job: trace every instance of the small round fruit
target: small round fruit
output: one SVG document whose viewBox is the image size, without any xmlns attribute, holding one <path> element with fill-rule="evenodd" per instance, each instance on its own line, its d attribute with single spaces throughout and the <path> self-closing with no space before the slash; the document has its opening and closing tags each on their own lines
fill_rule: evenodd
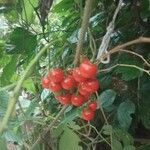
<svg viewBox="0 0 150 150">
<path fill-rule="evenodd" d="M 49 79 L 47 77 L 43 77 L 41 80 L 42 87 L 45 88 L 49 88 Z"/>
<path fill-rule="evenodd" d="M 71 102 L 71 95 L 70 94 L 66 94 L 64 95 L 56 96 L 55 98 L 62 104 L 64 105 L 72 103 Z"/>
<path fill-rule="evenodd" d="M 82 76 L 80 71 L 79 68 L 75 68 L 73 71 L 73 75 L 74 79 L 78 82 L 82 82 L 88 80 Z"/>
<path fill-rule="evenodd" d="M 87 91 L 87 87 L 84 85 L 86 85 L 85 82 L 81 82 L 83 83 L 80 83 L 79 88 L 79 92 L 80 94 L 86 96 L 84 97 L 88 97 L 91 93 Z"/>
<path fill-rule="evenodd" d="M 81 106 L 83 103 L 85 98 L 83 98 L 85 97 L 79 94 L 77 95 L 72 95 L 71 100 L 72 105 L 77 106 Z"/>
<path fill-rule="evenodd" d="M 97 71 L 97 66 L 89 61 L 90 60 L 84 60 L 80 65 L 79 67 L 81 75 L 86 78 L 92 78 L 96 75 Z"/>
<path fill-rule="evenodd" d="M 96 79 L 89 79 L 86 84 L 86 90 L 89 92 L 96 92 L 99 88 L 99 81 Z"/>
<path fill-rule="evenodd" d="M 92 110 L 88 108 L 84 108 L 81 112 L 81 115 L 84 120 L 89 121 L 93 119 L 94 115 L 94 111 L 92 111 Z"/>
<path fill-rule="evenodd" d="M 61 84 L 64 89 L 69 90 L 73 88 L 74 86 L 75 88 L 76 83 L 75 85 L 75 81 L 74 78 L 70 75 L 65 78 L 64 79 L 61 83 Z"/>
<path fill-rule="evenodd" d="M 49 83 L 49 89 L 54 92 L 60 91 L 62 88 L 60 83 L 50 82 Z"/>
<path fill-rule="evenodd" d="M 55 82 L 57 83 L 62 81 L 64 77 L 64 75 L 63 70 L 59 68 L 55 68 L 55 69 L 50 70 L 48 74 L 48 77 L 50 81 Z"/>
<path fill-rule="evenodd" d="M 95 101 L 91 102 L 88 103 L 88 108 L 89 108 L 93 111 L 95 111 L 97 107 L 97 102 Z"/>
</svg>

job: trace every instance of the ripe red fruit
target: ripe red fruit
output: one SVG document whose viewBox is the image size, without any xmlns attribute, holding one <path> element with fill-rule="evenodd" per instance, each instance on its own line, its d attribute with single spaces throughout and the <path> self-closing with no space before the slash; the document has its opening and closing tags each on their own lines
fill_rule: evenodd
<svg viewBox="0 0 150 150">
<path fill-rule="evenodd" d="M 84 60 L 80 65 L 79 67 L 81 75 L 86 78 L 93 78 L 96 74 L 97 70 L 97 66 L 89 61 L 90 60 Z"/>
<path fill-rule="evenodd" d="M 88 108 L 84 108 L 81 112 L 81 115 L 84 120 L 89 121 L 92 119 L 93 119 L 94 115 L 94 111 Z"/>
<path fill-rule="evenodd" d="M 88 104 L 88 108 L 89 108 L 93 111 L 95 111 L 97 107 L 97 102 L 95 101 L 93 102 L 89 102 Z"/>
<path fill-rule="evenodd" d="M 62 104 L 65 105 L 66 104 L 70 104 L 71 102 L 71 95 L 70 94 L 67 94 L 58 96 L 54 97 Z"/>
<path fill-rule="evenodd" d="M 69 90 L 73 88 L 73 86 L 74 88 L 76 84 L 74 78 L 70 75 L 66 77 L 61 83 L 62 87 L 67 90 Z"/>
<path fill-rule="evenodd" d="M 62 88 L 60 83 L 51 82 L 50 80 L 49 85 L 49 89 L 54 92 L 60 91 Z"/>
<path fill-rule="evenodd" d="M 89 79 L 86 84 L 86 90 L 89 92 L 96 92 L 99 88 L 99 81 L 96 79 Z"/>
<path fill-rule="evenodd" d="M 48 77 L 50 81 L 55 82 L 57 83 L 62 81 L 64 77 L 63 69 L 62 71 L 60 68 L 56 68 L 51 70 L 50 70 L 48 74 Z"/>
<path fill-rule="evenodd" d="M 49 88 L 49 79 L 47 77 L 43 77 L 41 80 L 42 87 L 45 88 Z"/>
<path fill-rule="evenodd" d="M 71 99 L 71 103 L 75 106 L 81 106 L 83 103 L 85 98 L 83 97 L 85 96 L 83 96 L 79 94 L 80 95 L 72 95 Z"/>
<path fill-rule="evenodd" d="M 86 90 L 85 85 L 84 87 L 81 83 L 79 86 L 79 92 L 80 94 L 85 96 L 86 97 L 87 97 L 91 94 Z"/>
<path fill-rule="evenodd" d="M 82 76 L 80 71 L 79 68 L 75 68 L 73 71 L 73 75 L 74 79 L 78 82 L 82 82 L 88 80 Z"/>
</svg>

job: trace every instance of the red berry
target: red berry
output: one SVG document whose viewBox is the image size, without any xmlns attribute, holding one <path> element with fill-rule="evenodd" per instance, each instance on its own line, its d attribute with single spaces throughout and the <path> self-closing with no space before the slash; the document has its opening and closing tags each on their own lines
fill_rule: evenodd
<svg viewBox="0 0 150 150">
<path fill-rule="evenodd" d="M 69 94 L 65 94 L 67 95 L 62 95 L 54 97 L 62 104 L 65 105 L 66 104 L 70 104 L 71 102 L 71 95 Z"/>
<path fill-rule="evenodd" d="M 59 68 L 55 68 L 55 69 L 50 70 L 48 74 L 49 80 L 53 82 L 57 82 L 55 83 L 60 82 L 63 80 L 64 76 L 64 75 L 63 71 Z"/>
<path fill-rule="evenodd" d="M 49 89 L 54 92 L 60 91 L 62 88 L 60 83 L 51 82 L 50 80 L 49 85 Z"/>
<path fill-rule="evenodd" d="M 75 81 L 74 78 L 70 75 L 66 77 L 61 83 L 61 84 L 64 89 L 69 90 L 73 88 L 74 86 L 75 88 L 76 83 L 75 85 Z"/>
<path fill-rule="evenodd" d="M 84 60 L 80 65 L 79 67 L 81 75 L 86 78 L 93 78 L 96 74 L 97 70 L 97 66 L 89 61 L 90 60 Z"/>
<path fill-rule="evenodd" d="M 72 95 L 71 101 L 72 105 L 77 106 L 81 106 L 83 103 L 85 98 L 83 97 L 85 96 L 83 96 L 79 94 L 80 95 Z"/>
<path fill-rule="evenodd" d="M 73 71 L 73 75 L 74 79 L 78 82 L 80 82 L 87 81 L 85 80 L 87 79 L 82 76 L 80 71 L 79 68 L 75 68 Z"/>
<path fill-rule="evenodd" d="M 88 108 L 89 108 L 93 111 L 95 111 L 97 107 L 97 102 L 95 101 L 93 102 L 89 102 L 88 104 Z"/>
<path fill-rule="evenodd" d="M 41 80 L 42 86 L 44 88 L 48 88 L 49 86 L 49 79 L 47 77 L 43 77 Z"/>
<path fill-rule="evenodd" d="M 81 115 L 84 120 L 89 121 L 92 119 L 93 119 L 94 115 L 94 111 L 92 111 L 92 110 L 88 108 L 84 108 L 81 112 Z"/>
<path fill-rule="evenodd" d="M 99 88 L 99 81 L 96 79 L 89 79 L 86 84 L 86 90 L 89 92 L 96 92 Z"/>
<path fill-rule="evenodd" d="M 79 88 L 79 92 L 80 94 L 86 96 L 84 97 L 88 97 L 91 93 L 87 91 L 87 89 L 86 82 L 82 82 L 81 84 L 80 82 Z"/>
</svg>

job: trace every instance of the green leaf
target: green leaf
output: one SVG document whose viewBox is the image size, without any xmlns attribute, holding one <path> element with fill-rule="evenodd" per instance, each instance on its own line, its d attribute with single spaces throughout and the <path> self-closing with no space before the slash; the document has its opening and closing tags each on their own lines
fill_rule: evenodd
<svg viewBox="0 0 150 150">
<path fill-rule="evenodd" d="M 28 79 L 24 81 L 23 86 L 25 88 L 29 91 L 35 93 L 36 92 L 34 83 L 32 79 Z"/>
<path fill-rule="evenodd" d="M 110 135 L 112 133 L 112 129 L 113 130 L 111 125 L 104 125 L 102 129 L 103 133 L 103 134 L 108 135 Z"/>
<path fill-rule="evenodd" d="M 0 117 L 2 113 L 3 115 L 7 107 L 9 96 L 8 92 L 4 91 L 0 91 Z"/>
<path fill-rule="evenodd" d="M 79 116 L 79 112 L 78 108 L 75 108 L 65 114 L 64 118 L 62 119 L 61 123 L 66 123 L 70 122 L 75 119 L 75 118 Z"/>
<path fill-rule="evenodd" d="M 119 141 L 114 138 L 112 140 L 112 150 L 122 150 L 122 145 Z"/>
<path fill-rule="evenodd" d="M 3 150 L 7 150 L 6 142 L 1 138 L 0 139 L 0 149 Z"/>
<path fill-rule="evenodd" d="M 16 27 L 11 33 L 9 37 L 9 40 L 6 45 L 6 49 L 7 53 L 12 54 L 24 54 L 29 56 L 30 55 L 33 53 L 37 44 L 36 35 L 32 34 L 32 33 L 25 29 L 20 27 Z"/>
<path fill-rule="evenodd" d="M 79 142 L 81 141 L 79 137 L 76 133 L 72 132 L 74 131 L 66 127 L 63 134 L 60 139 L 59 144 L 59 150 L 82 150 L 82 148 L 83 147 L 79 146 Z"/>
<path fill-rule="evenodd" d="M 5 85 L 7 85 L 11 83 L 11 79 L 16 70 L 16 65 L 18 57 L 17 55 L 13 55 L 13 56 L 8 64 L 4 67 L 2 75 L 0 79 L 1 80 L 1 84 L 4 86 Z"/>
<path fill-rule="evenodd" d="M 32 100 L 30 104 L 25 113 L 26 116 L 30 117 L 31 115 L 32 114 L 33 114 L 35 109 L 38 105 L 38 104 L 37 100 Z"/>
<path fill-rule="evenodd" d="M 119 139 L 117 140 L 122 141 L 123 145 L 126 146 L 134 144 L 134 141 L 132 136 L 127 132 L 119 128 L 115 128 L 113 131 L 114 134 L 116 139 Z"/>
<path fill-rule="evenodd" d="M 139 70 L 135 68 L 119 66 L 119 67 L 116 68 L 115 71 L 117 74 L 121 74 L 121 76 L 122 80 L 129 81 L 134 79 L 142 75 L 142 72 Z M 120 56 L 119 59 L 118 63 L 121 64 L 125 64 L 134 65 L 142 68 L 143 66 L 141 62 L 137 59 L 131 56 L 124 54 Z"/>
<path fill-rule="evenodd" d="M 134 113 L 135 111 L 135 106 L 133 102 L 128 100 L 129 101 L 122 102 L 119 106 L 117 112 L 117 117 L 120 125 L 123 129 L 128 130 L 128 129 L 130 126 L 132 119 L 130 115 Z"/>
<path fill-rule="evenodd" d="M 42 93 L 41 94 L 41 100 L 43 101 L 47 99 L 50 94 L 50 90 L 46 89 L 43 89 Z"/>
<path fill-rule="evenodd" d="M 7 141 L 12 142 L 16 142 L 21 144 L 22 142 L 21 132 L 17 131 L 19 130 L 15 131 L 11 130 L 6 130 L 8 131 L 4 132 L 4 134 L 3 134 L 6 140 Z"/>
<path fill-rule="evenodd" d="M 109 89 L 104 91 L 103 91 L 99 97 L 98 105 L 100 106 L 101 104 L 103 108 L 106 108 L 112 105 L 116 97 L 116 92 L 113 90 Z"/>
<path fill-rule="evenodd" d="M 23 0 L 23 4 L 22 4 L 24 9 L 26 9 L 22 11 L 22 18 L 25 20 L 27 21 L 25 22 L 32 23 L 34 18 L 34 14 L 33 11 L 34 13 L 34 8 L 36 8 L 38 4 L 38 0 L 33 0 L 27 1 L 29 0 Z"/>
<path fill-rule="evenodd" d="M 149 110 L 150 106 L 150 93 L 149 95 L 150 91 L 150 87 L 149 89 L 150 85 L 150 79 L 149 77 L 145 78 L 143 76 L 143 79 L 141 79 L 145 81 L 142 81 L 141 82 L 141 88 L 140 92 L 141 94 L 140 107 L 139 107 L 140 109 L 139 114 L 142 122 L 145 127 L 145 128 L 150 129 L 150 108 Z"/>
<path fill-rule="evenodd" d="M 125 150 L 136 150 L 136 148 L 134 146 L 130 145 L 127 146 L 122 149 Z"/>
<path fill-rule="evenodd" d="M 150 144 L 146 144 L 148 145 L 139 146 L 141 147 L 137 148 L 137 150 L 150 150 Z"/>
</svg>

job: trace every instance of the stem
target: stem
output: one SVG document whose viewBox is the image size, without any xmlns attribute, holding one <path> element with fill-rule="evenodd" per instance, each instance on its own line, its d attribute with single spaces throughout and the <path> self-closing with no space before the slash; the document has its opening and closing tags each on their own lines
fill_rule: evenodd
<svg viewBox="0 0 150 150">
<path fill-rule="evenodd" d="M 98 73 L 103 72 L 109 71 L 119 66 L 126 67 L 135 68 L 141 71 L 147 73 L 150 77 L 150 70 L 147 70 L 139 67 L 135 65 L 123 64 L 117 64 L 115 65 L 105 69 L 100 70 Z"/>
<path fill-rule="evenodd" d="M 30 150 L 33 150 L 35 147 L 42 139 L 47 133 L 48 132 L 49 132 L 54 125 L 58 120 L 59 118 L 64 112 L 68 106 L 66 105 L 62 107 L 62 108 L 55 118 L 51 123 L 42 133 L 38 138 L 35 143 L 31 146 Z"/>
<path fill-rule="evenodd" d="M 97 64 L 98 63 L 100 63 L 101 59 L 103 59 L 107 58 L 107 56 L 117 52 L 125 48 L 126 47 L 127 47 L 134 44 L 143 43 L 150 43 L 150 38 L 146 37 L 140 37 L 140 38 L 130 41 L 115 47 L 109 50 L 109 51 L 106 55 L 106 53 L 101 56 L 101 58 L 98 58 Z"/>
<path fill-rule="evenodd" d="M 32 68 L 40 58 L 43 54 L 49 47 L 52 43 L 51 43 L 46 46 L 47 47 L 42 48 L 32 61 L 31 61 L 24 72 L 24 73 L 21 77 L 16 86 L 12 94 L 10 95 L 9 100 L 9 101 L 6 113 L 5 114 L 0 125 L 0 134 L 2 134 L 2 133 L 6 127 L 9 119 L 15 107 L 15 105 L 18 100 L 20 90 L 23 83 L 26 78 L 31 72 Z"/>
<path fill-rule="evenodd" d="M 80 31 L 79 38 L 77 45 L 76 50 L 74 61 L 74 64 L 77 65 L 78 63 L 79 58 L 81 49 L 83 48 L 84 38 L 85 40 L 85 35 L 89 22 L 90 17 L 92 10 L 92 1 L 94 0 L 87 0 L 85 6 L 84 11 L 83 18 Z"/>
</svg>

